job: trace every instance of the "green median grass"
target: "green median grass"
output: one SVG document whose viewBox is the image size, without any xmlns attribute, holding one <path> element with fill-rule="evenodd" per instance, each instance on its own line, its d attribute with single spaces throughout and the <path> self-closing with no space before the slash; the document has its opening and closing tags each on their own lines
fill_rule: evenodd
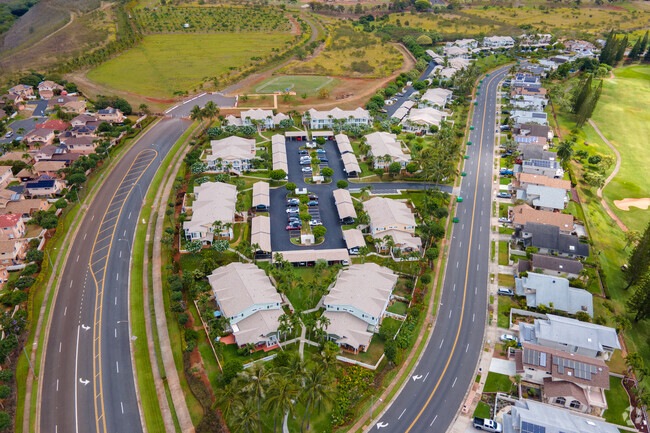
<svg viewBox="0 0 650 433">
<path fill-rule="evenodd" d="M 175 92 L 190 90 L 198 86 L 209 76 L 220 76 L 251 62 L 251 57 L 265 57 L 272 54 L 274 48 L 281 48 L 293 38 L 290 33 L 246 33 L 245 37 L 236 33 L 210 33 L 208 34 L 162 34 L 145 36 L 140 44 L 126 52 L 102 64 L 88 73 L 88 78 L 97 83 L 112 88 L 147 96 L 162 97 L 173 97 Z"/>
</svg>

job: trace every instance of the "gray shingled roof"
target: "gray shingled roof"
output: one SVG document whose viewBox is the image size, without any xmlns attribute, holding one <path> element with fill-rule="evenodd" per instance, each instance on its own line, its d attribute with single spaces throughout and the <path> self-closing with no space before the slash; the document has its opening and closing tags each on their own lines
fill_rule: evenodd
<svg viewBox="0 0 650 433">
<path fill-rule="evenodd" d="M 541 269 L 573 274 L 579 274 L 583 268 L 583 264 L 576 260 L 561 257 L 539 254 L 532 254 L 532 268 L 534 269 L 538 268 Z"/>
<path fill-rule="evenodd" d="M 565 254 L 570 254 L 587 257 L 589 256 L 589 248 L 588 244 L 580 243 L 578 236 L 560 234 L 559 227 L 535 223 L 528 223 L 524 226 L 523 231 L 531 234 L 532 240 L 531 245 L 538 248 L 546 248 L 556 250 L 560 253 Z"/>
</svg>

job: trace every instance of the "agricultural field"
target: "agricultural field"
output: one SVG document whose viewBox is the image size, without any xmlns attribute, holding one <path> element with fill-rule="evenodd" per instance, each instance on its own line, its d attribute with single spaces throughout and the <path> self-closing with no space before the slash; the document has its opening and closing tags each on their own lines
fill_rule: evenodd
<svg viewBox="0 0 650 433">
<path fill-rule="evenodd" d="M 516 8 L 495 7 L 468 9 L 463 12 L 514 26 L 531 25 L 531 32 L 548 32 L 560 36 L 569 36 L 583 34 L 601 35 L 611 29 L 632 30 L 646 28 L 650 19 L 650 13 L 644 10 L 617 10 L 593 8 L 547 8 L 541 6 L 537 8 L 532 7 Z"/>
<path fill-rule="evenodd" d="M 45 69 L 59 62 L 61 58 L 76 56 L 96 49 L 115 39 L 116 29 L 113 10 L 110 8 L 97 10 L 78 16 L 71 22 L 50 37 L 44 38 L 32 45 L 20 51 L 2 56 L 0 54 L 0 70 L 9 72 L 21 69 Z"/>
<path fill-rule="evenodd" d="M 650 176 L 639 176 L 640 173 L 647 173 L 650 161 L 647 150 L 650 144 L 650 66 L 633 66 L 614 70 L 615 78 L 605 80 L 602 94 L 592 119 L 603 134 L 621 154 L 621 166 L 619 172 L 605 188 L 603 194 L 610 207 L 616 214 L 630 229 L 642 231 L 650 219 L 650 210 L 631 206 L 628 212 L 617 207 L 614 201 L 629 198 L 650 198 Z M 634 97 L 621 97 L 621 95 L 634 95 Z"/>
<path fill-rule="evenodd" d="M 306 61 L 296 61 L 283 68 L 281 72 L 361 78 L 379 78 L 388 76 L 401 67 L 404 61 L 404 57 L 394 46 L 382 43 L 380 39 L 372 34 L 356 30 L 350 25 L 344 24 L 331 28 L 323 51 L 315 57 Z"/>
<path fill-rule="evenodd" d="M 191 35 L 147 35 L 140 44 L 134 48 L 88 72 L 89 79 L 100 85 L 133 93 L 153 97 L 171 97 L 176 92 L 194 89 L 202 83 L 206 77 L 221 75 L 251 63 L 251 57 L 265 57 L 294 38 L 289 33 L 248 33 L 244 39 L 240 34 L 225 33 Z"/>
<path fill-rule="evenodd" d="M 148 5 L 143 8 L 134 11 L 145 34 L 158 33 L 187 33 L 220 32 L 287 32 L 291 30 L 291 23 L 282 10 L 275 8 L 263 8 L 259 7 L 251 8 L 232 6 L 213 7 L 209 6 L 184 7 L 153 5 Z"/>
<path fill-rule="evenodd" d="M 404 27 L 417 28 L 426 31 L 436 31 L 445 36 L 461 38 L 464 37 L 477 37 L 482 33 L 489 34 L 493 33 L 504 34 L 514 34 L 519 35 L 521 31 L 502 24 L 490 21 L 481 16 L 468 15 L 421 13 L 409 13 L 403 12 L 389 15 L 388 23 L 400 27 Z"/>
<path fill-rule="evenodd" d="M 298 95 L 305 94 L 310 95 L 314 95 L 324 88 L 328 90 L 332 89 L 340 81 L 332 77 L 312 76 L 280 75 L 272 77 L 261 82 L 254 89 L 254 91 L 261 94 L 288 91 L 294 92 Z"/>
</svg>

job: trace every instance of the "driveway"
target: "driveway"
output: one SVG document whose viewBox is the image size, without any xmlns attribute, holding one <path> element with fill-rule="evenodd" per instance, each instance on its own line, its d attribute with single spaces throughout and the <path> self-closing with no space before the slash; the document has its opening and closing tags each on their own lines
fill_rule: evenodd
<svg viewBox="0 0 650 433">
<path fill-rule="evenodd" d="M 234 107 L 236 102 L 236 97 L 226 97 L 219 93 L 205 93 L 177 105 L 166 111 L 166 115 L 178 118 L 189 118 L 191 110 L 195 105 L 202 107 L 209 101 L 213 101 L 219 108 L 227 108 Z"/>
<path fill-rule="evenodd" d="M 28 105 L 33 106 L 35 106 L 34 110 L 32 114 L 32 117 L 45 117 L 45 112 L 48 106 L 48 101 L 46 100 L 40 100 L 36 101 L 32 101 L 28 102 Z"/>
<path fill-rule="evenodd" d="M 396 96 L 397 99 L 395 103 L 391 105 L 385 105 L 384 107 L 387 111 L 386 115 L 389 119 L 395 112 L 404 102 L 409 100 L 409 99 L 412 94 L 417 92 L 412 86 L 406 87 L 406 91 L 403 96 Z M 431 61 L 425 70 L 420 76 L 419 80 L 423 80 L 427 78 L 433 69 L 437 64 L 435 61 Z"/>
<path fill-rule="evenodd" d="M 9 130 L 13 131 L 13 135 L 6 139 L 3 135 L 0 140 L 0 144 L 4 144 L 12 142 L 16 137 L 20 136 L 24 137 L 28 133 L 35 129 L 35 126 L 39 123 L 41 123 L 39 118 L 31 117 L 30 118 L 21 120 L 15 121 L 8 125 Z M 18 132 L 19 128 L 24 128 L 24 132 Z"/>
</svg>

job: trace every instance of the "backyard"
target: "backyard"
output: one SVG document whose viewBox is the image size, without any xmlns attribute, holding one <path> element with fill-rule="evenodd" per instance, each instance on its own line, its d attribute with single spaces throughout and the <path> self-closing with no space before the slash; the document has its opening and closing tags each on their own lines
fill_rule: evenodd
<svg viewBox="0 0 650 433">
<path fill-rule="evenodd" d="M 292 40 L 292 35 L 285 33 L 248 33 L 244 39 L 240 34 L 223 33 L 211 34 L 164 34 L 146 36 L 138 46 L 102 64 L 88 73 L 89 79 L 103 86 L 152 97 L 171 97 L 180 92 L 191 91 L 201 85 L 207 77 L 218 77 L 236 70 L 245 65 L 250 65 L 256 57 L 265 57 L 273 53 L 274 49 L 282 49 L 284 45 Z M 123 73 L 128 70 L 128 74 Z"/>
</svg>

